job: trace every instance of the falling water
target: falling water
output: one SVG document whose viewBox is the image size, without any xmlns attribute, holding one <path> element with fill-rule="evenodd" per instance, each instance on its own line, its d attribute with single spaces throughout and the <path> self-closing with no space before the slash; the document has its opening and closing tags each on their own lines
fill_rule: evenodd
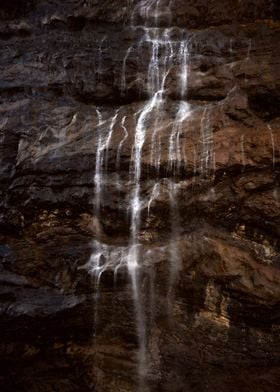
<svg viewBox="0 0 280 392">
<path fill-rule="evenodd" d="M 169 245 L 170 253 L 170 274 L 169 278 L 168 301 L 168 314 L 172 316 L 172 311 L 173 291 L 174 285 L 178 276 L 179 270 L 180 272 L 182 262 L 180 252 L 177 246 L 177 241 L 179 234 L 180 227 L 179 222 L 179 215 L 177 199 L 177 184 L 174 183 L 174 181 L 169 181 L 170 203 L 171 207 L 170 209 L 171 231 L 170 241 Z"/>
<path fill-rule="evenodd" d="M 103 45 L 106 40 L 106 36 L 104 36 L 100 42 L 99 49 L 98 47 L 97 62 L 97 70 L 96 72 L 97 76 L 97 80 L 100 81 L 102 73 L 103 63 L 103 52 L 104 50 Z"/>
<path fill-rule="evenodd" d="M 114 129 L 118 116 L 119 110 L 116 110 L 115 114 L 112 118 L 110 123 L 109 130 L 107 137 L 105 141 L 104 148 L 106 152 L 106 165 L 105 167 L 107 172 L 108 167 L 109 149 L 113 133 Z"/>
<path fill-rule="evenodd" d="M 126 81 L 126 73 L 127 61 L 131 52 L 132 52 L 133 48 L 131 47 L 129 47 L 124 58 L 123 63 L 121 77 L 121 91 L 122 95 L 125 95 L 126 89 L 127 88 Z"/>
<path fill-rule="evenodd" d="M 169 167 L 174 173 L 180 169 L 182 162 L 186 163 L 186 159 L 182 150 L 181 149 L 180 137 L 183 131 L 183 124 L 186 119 L 190 116 L 190 108 L 188 102 L 181 101 L 179 105 L 178 111 L 173 125 L 169 140 Z"/>
<path fill-rule="evenodd" d="M 183 40 L 180 44 L 180 49 L 179 53 L 181 61 L 181 72 L 180 76 L 181 88 L 181 98 L 183 99 L 186 94 L 187 90 L 188 74 L 189 76 L 188 61 L 189 54 L 188 47 L 188 42 Z"/>
<path fill-rule="evenodd" d="M 95 216 L 100 220 L 100 211 L 104 178 L 103 172 L 104 168 L 104 160 L 105 152 L 108 156 L 108 150 L 114 127 L 118 114 L 117 110 L 110 123 L 108 135 L 104 137 L 103 125 L 107 123 L 102 118 L 102 114 L 99 109 L 96 109 L 97 123 L 96 127 L 98 131 L 98 142 L 96 152 L 95 172 L 94 181 L 95 187 L 94 208 Z M 96 330 L 98 323 L 98 309 L 100 293 L 99 292 L 99 285 L 102 274 L 106 268 L 105 260 L 108 259 L 108 246 L 94 240 L 92 252 L 89 262 L 81 268 L 87 268 L 92 276 L 95 278 L 95 293 L 94 300 L 95 304 L 94 321 Z M 106 170 L 107 168 L 107 158 L 106 156 Z"/>
<path fill-rule="evenodd" d="M 122 149 L 125 142 L 128 137 L 128 131 L 125 124 L 127 117 L 128 116 L 123 116 L 121 123 L 121 127 L 123 131 L 124 135 L 119 144 L 117 152 L 116 165 L 116 169 L 119 170 L 120 166 L 120 161 Z"/>
<path fill-rule="evenodd" d="M 143 379 L 145 375 L 146 355 L 146 328 L 144 319 L 143 306 L 140 294 L 139 268 L 141 245 L 138 239 L 141 221 L 141 186 L 140 182 L 141 178 L 142 150 L 145 141 L 146 131 L 146 122 L 154 108 L 158 105 L 159 94 L 157 91 L 144 107 L 138 119 L 135 131 L 134 150 L 133 159 L 134 167 L 131 173 L 133 183 L 134 183 L 131 199 L 130 207 L 131 215 L 130 238 L 127 263 L 128 270 L 132 283 L 133 297 L 135 306 L 137 327 L 139 342 L 138 363 L 139 385 L 142 389 Z"/>
<path fill-rule="evenodd" d="M 201 166 L 200 170 L 202 175 L 208 177 L 215 168 L 215 156 L 213 146 L 214 148 L 213 131 L 211 125 L 210 118 L 211 108 L 206 107 L 203 112 L 201 119 L 201 145 L 202 149 L 201 160 Z"/>
<path fill-rule="evenodd" d="M 267 125 L 268 129 L 269 129 L 271 141 L 272 153 L 272 164 L 274 170 L 275 167 L 275 147 L 274 134 L 272 129 L 270 125 Z"/>
<path fill-rule="evenodd" d="M 108 133 L 104 135 L 104 131 L 103 126 L 106 121 L 102 121 L 102 114 L 98 108 L 96 111 L 98 121 L 97 125 L 98 133 L 98 142 L 96 151 L 95 174 L 94 178 L 95 190 L 95 196 L 94 201 L 95 213 L 97 217 L 99 217 L 100 211 L 100 207 L 102 195 L 102 190 L 104 179 L 104 171 L 106 172 L 108 168 L 108 156 L 110 144 L 112 136 L 118 115 L 118 109 L 115 113 L 110 122 Z"/>
<path fill-rule="evenodd" d="M 143 311 L 143 305 L 140 294 L 140 285 L 138 278 L 141 265 L 141 245 L 138 238 L 141 224 L 141 213 L 143 202 L 141 198 L 141 181 L 142 153 L 147 134 L 152 128 L 152 133 L 150 141 L 150 163 L 159 174 L 161 158 L 161 148 L 160 129 L 164 120 L 163 116 L 167 81 L 176 59 L 180 61 L 180 71 L 179 78 L 180 94 L 183 99 L 186 93 L 188 76 L 188 48 L 187 41 L 172 39 L 172 28 L 145 27 L 141 45 L 150 47 L 150 59 L 147 71 L 147 88 L 150 98 L 143 107 L 139 115 L 135 131 L 134 148 L 132 157 L 134 164 L 131 173 L 133 188 L 130 207 L 131 213 L 130 240 L 128 256 L 128 269 L 132 283 L 138 328 L 139 344 L 139 372 L 140 378 L 145 376 L 146 354 L 146 330 Z M 181 160 L 180 137 L 183 122 L 189 116 L 189 105 L 183 100 L 179 105 L 174 128 L 171 139 L 172 146 L 170 152 L 172 163 L 177 159 Z M 152 7 L 155 24 L 157 24 L 157 18 L 160 13 L 160 1 L 145 2 L 145 6 L 141 11 L 141 16 L 149 17 Z M 173 285 L 179 266 L 179 258 L 175 246 L 171 245 L 171 257 L 172 263 L 170 285 Z M 160 193 L 160 183 L 155 183 L 151 197 L 148 203 L 148 214 L 152 202 Z M 172 195 L 171 210 L 174 216 L 176 209 L 176 201 L 175 185 L 171 181 L 170 191 Z M 173 216 L 175 222 L 172 231 L 172 237 L 176 235 L 177 219 Z"/>
<path fill-rule="evenodd" d="M 181 136 L 186 130 L 188 118 L 191 113 L 190 105 L 185 101 L 188 88 L 189 58 L 188 36 L 186 30 L 175 30 L 171 27 L 158 27 L 159 20 L 164 20 L 167 24 L 171 17 L 168 6 L 161 0 L 143 0 L 136 5 L 133 13 L 131 29 L 137 29 L 141 34 L 138 47 L 129 47 L 126 51 L 122 62 L 121 75 L 121 94 L 125 96 L 127 88 L 127 62 L 132 51 L 138 51 L 138 57 L 142 55 L 141 50 L 148 50 L 149 55 L 145 73 L 148 99 L 135 114 L 135 128 L 132 137 L 133 143 L 129 176 L 130 191 L 128 207 L 130 220 L 130 236 L 126 246 L 107 245 L 97 238 L 92 244 L 92 254 L 88 262 L 84 267 L 94 276 L 96 282 L 97 298 L 101 278 L 104 272 L 110 270 L 114 271 L 115 282 L 120 269 L 126 268 L 130 278 L 134 304 L 136 329 L 138 337 L 138 377 L 139 391 L 145 391 L 145 378 L 148 367 L 147 349 L 148 345 L 144 296 L 141 290 L 141 272 L 146 255 L 141 239 L 141 234 L 142 211 L 147 208 L 149 217 L 153 205 L 160 196 L 163 189 L 169 194 L 170 205 L 171 233 L 169 245 L 170 266 L 169 293 L 170 297 L 181 266 L 180 253 L 176 245 L 176 240 L 180 232 L 178 210 L 178 201 L 176 177 L 178 170 L 187 165 L 186 149 L 181 144 Z M 129 114 L 122 108 L 114 112 L 110 119 L 104 120 L 101 111 L 97 109 L 97 139 L 94 183 L 95 187 L 94 208 L 95 215 L 101 220 L 100 208 L 111 156 L 111 145 L 114 132 L 116 129 L 116 138 L 119 134 L 119 142 L 115 159 L 115 167 L 118 173 L 121 166 L 122 151 L 131 131 L 131 124 L 128 132 L 127 126 Z M 179 100 L 174 105 L 175 111 L 174 120 L 171 125 L 171 131 L 169 136 L 168 159 L 171 177 L 162 184 L 159 176 L 162 157 L 162 147 L 161 132 L 166 126 L 166 105 L 169 92 L 168 83 L 175 78 L 177 82 L 177 93 Z M 148 200 L 144 197 L 142 187 L 143 151 L 150 153 L 149 159 L 150 167 L 154 169 L 158 177 L 155 182 Z M 210 136 L 203 131 L 203 140 L 205 148 L 210 148 Z M 204 167 L 208 168 L 210 158 L 205 157 Z M 98 73 L 102 72 L 100 65 L 103 59 L 99 58 L 98 63 Z M 100 45 L 99 55 L 101 56 L 103 48 L 103 39 Z M 122 185 L 118 176 L 117 185 L 120 189 Z M 137 26 L 139 15 L 143 25 Z M 153 287 L 149 290 L 153 294 Z M 96 310 L 98 304 L 96 300 Z"/>
<path fill-rule="evenodd" d="M 101 189 L 102 181 L 102 175 L 101 171 L 103 158 L 102 137 L 100 128 L 102 123 L 102 117 L 101 112 L 97 109 L 96 111 L 98 120 L 97 127 L 97 128 L 99 132 L 98 142 L 96 154 L 95 173 L 94 179 L 95 187 L 95 199 L 94 201 L 95 213 L 97 217 L 99 216 L 100 208 Z"/>
<path fill-rule="evenodd" d="M 148 216 L 150 216 L 150 212 L 152 204 L 159 196 L 161 192 L 161 184 L 160 182 L 156 182 L 153 187 L 150 198 L 149 198 L 147 210 L 148 210 Z"/>
</svg>

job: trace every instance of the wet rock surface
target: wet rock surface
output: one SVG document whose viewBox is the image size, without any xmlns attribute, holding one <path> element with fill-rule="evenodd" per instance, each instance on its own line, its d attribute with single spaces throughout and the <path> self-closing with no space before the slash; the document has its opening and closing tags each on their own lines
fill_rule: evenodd
<svg viewBox="0 0 280 392">
<path fill-rule="evenodd" d="M 280 276 L 279 209 L 280 109 L 279 5 L 277 1 L 243 1 L 236 4 L 229 1 L 111 1 L 27 1 L 12 0 L 0 2 L 0 137 L 1 182 L 0 191 L 0 309 L 1 313 L 0 374 L 1 391 L 195 391 L 244 391 L 261 392 L 278 390 L 280 386 Z M 159 81 L 164 80 L 164 98 L 156 103 L 145 118 L 145 140 L 141 150 L 140 189 L 137 194 L 137 145 L 135 139 L 142 113 L 147 110 L 152 88 Z M 141 256 L 137 273 L 142 316 L 137 316 L 131 278 L 126 264 L 132 240 L 136 240 Z M 134 214 L 132 199 L 141 198 L 139 226 L 135 238 L 130 237 Z M 145 327 L 145 370 L 139 375 L 140 332 L 138 323 Z M 92 256 L 99 253 L 102 273 L 97 283 Z M 102 182 L 96 175 L 99 162 Z M 187 67 L 187 82 L 183 77 Z"/>
</svg>

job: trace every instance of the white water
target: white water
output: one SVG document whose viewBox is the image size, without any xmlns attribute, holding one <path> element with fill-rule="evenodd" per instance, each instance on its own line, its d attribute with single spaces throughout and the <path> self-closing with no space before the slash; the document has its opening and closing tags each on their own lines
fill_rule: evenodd
<svg viewBox="0 0 280 392">
<path fill-rule="evenodd" d="M 127 86 L 126 79 L 126 73 L 127 61 L 131 52 L 133 51 L 133 48 L 131 47 L 129 47 L 124 58 L 123 63 L 121 77 L 121 94 L 124 95 L 125 95 Z"/>
<path fill-rule="evenodd" d="M 97 315 L 99 292 L 103 274 L 107 271 L 113 271 L 115 285 L 119 274 L 126 270 L 129 276 L 134 307 L 135 326 L 138 339 L 137 366 L 139 391 L 144 392 L 147 387 L 145 382 L 149 369 L 149 341 L 147 322 L 152 313 L 148 308 L 145 283 L 142 278 L 145 273 L 143 266 L 153 257 L 157 258 L 162 251 L 170 260 L 167 300 L 168 313 L 172 316 L 174 305 L 174 289 L 182 266 L 181 253 L 178 239 L 181 233 L 179 206 L 180 175 L 188 170 L 188 158 L 184 141 L 191 125 L 192 106 L 187 100 L 190 66 L 188 31 L 166 27 L 159 27 L 157 23 L 164 13 L 168 15 L 167 10 L 161 11 L 161 0 L 140 1 L 136 7 L 131 28 L 140 35 L 138 45 L 126 49 L 121 65 L 121 93 L 124 97 L 128 89 L 127 64 L 130 55 L 140 58 L 143 50 L 148 51 L 148 60 L 142 73 L 143 90 L 147 93 L 148 99 L 140 105 L 135 105 L 139 111 L 132 113 L 124 106 L 109 115 L 107 111 L 97 110 L 96 130 L 97 134 L 96 155 L 94 183 L 95 187 L 94 210 L 102 228 L 101 204 L 105 196 L 104 188 L 111 179 L 111 186 L 124 191 L 128 198 L 121 201 L 127 206 L 129 223 L 129 237 L 126 244 L 119 245 L 111 244 L 97 235 L 92 246 L 92 254 L 85 267 L 95 279 L 96 287 L 96 324 L 98 319 Z M 215 171 L 215 160 L 213 128 L 211 124 L 212 105 L 208 105 L 201 110 L 200 141 L 199 145 L 193 144 L 193 155 L 189 159 L 193 164 L 193 172 L 194 178 L 198 171 L 203 177 L 207 177 Z M 158 253 L 149 254 L 145 248 L 145 235 L 144 224 L 156 218 L 156 207 L 159 202 L 166 203 L 166 214 L 170 223 L 170 230 L 166 243 Z M 124 181 L 125 173 L 123 160 L 127 165 L 127 144 L 132 144 L 129 172 Z M 150 308 L 155 300 L 153 282 L 151 277 L 150 282 Z M 241 138 L 242 160 L 244 165 L 244 137 Z M 137 15 L 141 15 L 143 26 L 136 26 Z M 168 165 L 166 178 L 161 174 L 167 161 Z M 205 196 L 214 200 L 214 188 Z M 273 132 L 271 133 L 272 147 L 274 156 Z M 163 143 L 168 144 L 167 153 L 163 148 Z M 170 90 L 177 99 L 170 99 Z M 174 93 L 174 84 L 177 89 Z M 115 150 L 116 140 L 118 144 Z"/>
<path fill-rule="evenodd" d="M 203 112 L 201 119 L 201 140 L 200 138 L 202 151 L 201 158 L 201 164 L 200 171 L 203 176 L 208 177 L 215 168 L 215 157 L 214 150 L 213 131 L 211 125 L 210 117 L 211 109 L 206 107 Z"/>
<path fill-rule="evenodd" d="M 105 140 L 104 148 L 106 152 L 106 164 L 105 168 L 107 172 L 108 166 L 108 155 L 111 141 L 114 129 L 118 116 L 119 110 L 116 110 L 115 114 L 112 118 L 110 123 L 109 130 L 107 137 Z"/>
<path fill-rule="evenodd" d="M 115 124 L 118 116 L 118 110 L 116 111 L 114 116 L 111 118 L 109 127 L 108 134 L 106 134 L 107 128 L 103 129 L 108 122 L 102 120 L 102 114 L 98 108 L 96 111 L 97 119 L 97 123 L 96 127 L 98 131 L 98 142 L 96 150 L 95 174 L 94 179 L 95 189 L 94 208 L 96 216 L 99 217 L 100 213 L 100 209 L 102 196 L 102 190 L 104 182 L 104 171 L 107 171 L 108 159 L 108 153 L 112 136 L 114 129 Z M 105 162 L 103 161 L 105 157 Z"/>
<path fill-rule="evenodd" d="M 180 43 L 180 47 L 179 56 L 181 60 L 181 72 L 180 76 L 181 90 L 181 98 L 183 99 L 185 96 L 187 92 L 187 87 L 189 71 L 188 61 L 189 55 L 188 47 L 188 43 L 187 41 L 183 41 Z"/>
<path fill-rule="evenodd" d="M 179 107 L 172 129 L 169 140 L 169 166 L 173 173 L 179 170 L 182 164 L 182 160 L 186 165 L 186 158 L 184 153 L 181 148 L 180 137 L 183 131 L 184 127 L 183 127 L 185 120 L 189 117 L 190 113 L 190 108 L 188 103 L 184 101 L 180 101 Z"/>
<path fill-rule="evenodd" d="M 125 124 L 126 122 L 127 116 L 123 116 L 121 123 L 121 127 L 123 131 L 124 134 L 123 137 L 120 142 L 118 147 L 116 161 L 116 169 L 119 170 L 120 166 L 120 162 L 122 149 L 125 142 L 128 137 L 128 132 L 127 128 Z"/>
<path fill-rule="evenodd" d="M 160 195 L 161 193 L 161 184 L 160 182 L 156 182 L 153 187 L 150 198 L 149 198 L 147 210 L 148 210 L 148 216 L 150 216 L 150 210 L 153 203 Z"/>
<path fill-rule="evenodd" d="M 271 141 L 272 153 L 272 164 L 274 170 L 275 167 L 275 147 L 274 134 L 272 129 L 270 125 L 266 126 L 268 127 L 270 134 Z"/>
<path fill-rule="evenodd" d="M 94 203 L 95 213 L 97 217 L 99 216 L 100 208 L 101 191 L 102 181 L 102 173 L 101 171 L 103 159 L 103 151 L 102 140 L 102 136 L 100 128 L 102 123 L 102 117 L 101 113 L 97 108 L 96 112 L 98 120 L 98 122 L 96 128 L 97 128 L 99 133 L 98 142 L 96 153 L 95 172 L 94 180 L 95 186 L 95 198 Z"/>
<path fill-rule="evenodd" d="M 188 35 L 186 31 L 167 27 L 158 27 L 159 20 L 169 21 L 171 17 L 167 2 L 159 0 L 147 0 L 138 2 L 133 13 L 131 29 L 141 31 L 138 47 L 128 47 L 123 58 L 120 78 L 122 95 L 126 95 L 127 85 L 127 62 L 132 52 L 136 51 L 135 57 L 142 57 L 142 50 L 148 50 L 149 56 L 145 72 L 145 90 L 149 96 L 135 116 L 135 129 L 128 128 L 129 113 L 124 112 L 124 108 L 118 110 L 109 118 L 106 114 L 106 122 L 101 111 L 97 110 L 97 122 L 98 142 L 96 148 L 95 177 L 94 176 L 95 192 L 94 203 L 95 215 L 99 218 L 102 226 L 101 206 L 106 178 L 111 167 L 112 152 L 111 148 L 113 136 L 120 138 L 115 158 L 115 166 L 117 173 L 116 188 L 121 189 L 123 184 L 118 173 L 121 167 L 123 149 L 131 131 L 133 142 L 128 182 L 130 191 L 128 202 L 128 214 L 130 221 L 130 236 L 127 244 L 121 246 L 105 244 L 98 237 L 93 243 L 93 250 L 89 262 L 84 266 L 95 279 L 98 300 L 100 283 L 103 274 L 109 270 L 114 271 L 115 282 L 121 270 L 127 269 L 130 279 L 135 311 L 135 321 L 138 338 L 138 374 L 139 392 L 146 390 L 145 379 L 148 369 L 148 342 L 146 321 L 147 317 L 145 299 L 142 287 L 143 264 L 148 256 L 143 245 L 141 225 L 143 216 L 143 212 L 146 208 L 149 215 L 163 192 L 169 195 L 169 215 L 171 222 L 170 240 L 167 246 L 170 260 L 169 297 L 169 305 L 172 305 L 172 293 L 181 265 L 180 253 L 176 241 L 180 231 L 176 176 L 179 170 L 187 167 L 187 158 L 185 148 L 180 140 L 187 128 L 188 119 L 191 113 L 190 105 L 186 101 L 188 87 L 189 61 Z M 160 173 L 162 158 L 162 130 L 168 126 L 166 106 L 168 99 L 170 80 L 176 80 L 178 101 L 174 105 L 174 119 L 170 128 L 168 155 L 169 168 L 174 176 L 161 182 Z M 142 187 L 144 162 L 151 167 L 157 177 L 149 195 L 144 195 Z M 203 128 L 204 149 L 210 148 L 209 136 Z M 205 163 L 202 167 L 206 170 L 210 165 L 210 158 L 204 157 Z M 140 16 L 143 26 L 135 26 Z M 150 287 L 151 301 L 153 301 L 153 287 Z M 103 49 L 103 40 L 100 46 L 100 54 Z M 103 63 L 101 58 L 99 64 Z"/>
</svg>

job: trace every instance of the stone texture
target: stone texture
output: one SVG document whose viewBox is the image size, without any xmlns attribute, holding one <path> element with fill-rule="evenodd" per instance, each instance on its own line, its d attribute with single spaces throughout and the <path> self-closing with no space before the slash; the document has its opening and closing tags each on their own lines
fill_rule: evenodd
<svg viewBox="0 0 280 392">
<path fill-rule="evenodd" d="M 127 211 L 131 189 L 130 166 L 135 127 L 135 113 L 140 111 L 147 97 L 147 65 L 150 53 L 146 46 L 138 47 L 143 28 L 130 28 L 131 23 L 153 26 L 155 21 L 153 14 L 145 21 L 134 1 L 83 1 L 1 1 L 0 10 L 0 136 L 1 181 L 0 194 L 0 309 L 1 313 L 0 374 L 1 391 L 137 391 L 137 332 L 131 285 L 125 269 L 120 269 L 116 284 L 111 270 L 102 275 L 98 302 L 94 280 L 83 267 L 90 258 L 94 238 L 117 248 L 129 243 L 130 220 Z M 180 65 L 173 67 L 166 81 L 168 100 L 162 110 L 160 134 L 161 146 L 160 168 L 150 159 L 155 118 L 151 118 L 143 151 L 141 190 L 144 200 L 140 236 L 144 260 L 140 275 L 143 309 L 147 330 L 147 374 L 140 391 L 244 391 L 261 392 L 278 390 L 280 386 L 280 295 L 279 212 L 280 107 L 279 6 L 277 1 L 173 1 L 162 2 L 158 23 L 163 28 L 175 27 L 171 31 L 175 38 L 181 34 L 179 27 L 186 28 L 189 45 L 189 77 L 187 94 L 191 115 L 183 121 L 180 141 L 182 156 L 175 173 L 168 160 L 170 136 L 181 96 L 177 76 Z M 100 215 L 94 213 L 94 176 L 98 138 L 96 109 L 101 109 L 107 129 L 113 116 L 119 110 L 107 156 L 107 171 Z M 183 257 L 174 279 L 170 257 L 170 232 L 174 215 L 170 209 L 170 180 L 175 178 L 177 185 L 177 213 L 178 227 L 172 242 Z M 129 134 L 122 145 L 120 165 L 117 164 L 118 148 L 123 137 L 122 116 Z M 211 154 L 206 164 L 203 137 L 211 147 Z M 155 181 L 162 191 L 149 203 Z M 126 77 L 123 87 L 124 59 L 129 48 L 133 48 L 125 63 Z"/>
</svg>

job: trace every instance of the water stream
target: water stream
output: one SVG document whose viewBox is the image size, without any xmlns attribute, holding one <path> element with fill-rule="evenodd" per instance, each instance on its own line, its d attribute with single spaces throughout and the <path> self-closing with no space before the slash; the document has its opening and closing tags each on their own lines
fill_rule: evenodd
<svg viewBox="0 0 280 392">
<path fill-rule="evenodd" d="M 170 263 L 170 275 L 168 283 L 168 306 L 172 306 L 173 289 L 181 267 L 180 249 L 177 249 L 176 240 L 180 231 L 180 222 L 178 210 L 177 190 L 178 174 L 182 168 L 187 166 L 186 152 L 181 142 L 181 138 L 188 128 L 188 119 L 191 113 L 191 107 L 187 101 L 189 70 L 189 35 L 185 29 L 167 27 L 171 20 L 170 9 L 170 2 L 161 0 L 146 0 L 138 2 L 134 9 L 130 29 L 138 31 L 139 39 L 137 47 L 129 47 L 126 51 L 122 62 L 121 87 L 121 95 L 125 95 L 127 88 L 127 63 L 132 52 L 137 51 L 137 55 L 140 59 L 143 50 L 149 51 L 148 60 L 145 66 L 145 88 L 148 98 L 134 115 L 136 127 L 131 131 L 131 125 L 127 126 L 130 113 L 123 113 L 124 109 L 116 110 L 110 118 L 104 116 L 99 108 L 96 113 L 98 138 L 96 146 L 94 214 L 102 222 L 101 206 L 110 158 L 110 147 L 115 129 L 120 138 L 115 159 L 116 172 L 119 172 L 122 162 L 122 153 L 128 139 L 132 139 L 132 145 L 128 178 L 130 189 L 128 204 L 128 216 L 130 220 L 130 232 L 127 245 L 120 246 L 103 244 L 98 238 L 94 241 L 92 255 L 86 267 L 95 278 L 97 291 L 96 298 L 100 298 L 98 292 L 102 275 L 106 270 L 114 270 L 115 282 L 120 269 L 126 268 L 130 280 L 134 305 L 135 323 L 138 340 L 138 354 L 137 359 L 139 391 L 145 391 L 145 380 L 148 370 L 148 343 L 147 318 L 145 302 L 146 298 L 142 290 L 142 267 L 147 255 L 141 236 L 141 227 L 144 210 L 149 217 L 157 200 L 163 191 L 168 194 L 171 225 L 168 247 Z M 213 161 L 211 153 L 212 134 L 208 132 L 208 112 L 206 111 L 202 119 L 201 132 L 203 147 L 201 170 L 207 174 Z M 162 129 L 171 128 L 168 136 L 167 165 L 171 174 L 168 178 L 161 180 L 160 175 L 162 160 Z M 178 100 L 173 103 L 174 117 L 171 125 L 167 120 L 166 107 L 169 101 L 169 81 L 176 79 Z M 155 176 L 150 194 L 144 194 L 142 189 L 143 161 L 148 162 Z M 122 187 L 121 180 L 118 173 L 118 188 Z M 150 287 L 152 304 L 154 288 Z M 95 308 L 99 308 L 97 299 Z M 160 26 L 164 20 L 164 27 Z"/>
<path fill-rule="evenodd" d="M 123 50 L 123 57 L 118 59 L 120 73 L 118 77 L 120 97 L 123 103 L 132 91 L 137 94 L 137 87 L 143 93 L 136 102 L 122 106 L 116 109 L 98 107 L 96 111 L 94 131 L 95 135 L 95 162 L 93 212 L 98 225 L 92 245 L 92 254 L 86 265 L 82 267 L 87 269 L 94 278 L 95 286 L 95 305 L 94 322 L 98 324 L 101 293 L 101 280 L 106 271 L 113 271 L 114 286 L 117 290 L 118 276 L 125 273 L 128 278 L 137 345 L 135 358 L 136 378 L 139 392 L 148 391 L 151 352 L 150 348 L 153 343 L 149 340 L 150 328 L 157 316 L 152 312 L 155 305 L 155 259 L 162 257 L 165 262 L 169 262 L 169 275 L 166 281 L 166 312 L 171 323 L 175 306 L 175 291 L 182 265 L 182 259 L 179 239 L 183 233 L 180 214 L 181 192 L 183 181 L 189 181 L 188 176 L 192 177 L 192 189 L 198 185 L 195 181 L 208 182 L 213 180 L 216 169 L 215 142 L 214 137 L 215 111 L 225 104 L 230 104 L 229 100 L 234 88 L 230 90 L 227 98 L 220 105 L 202 102 L 195 105 L 188 100 L 191 58 L 190 52 L 193 51 L 193 35 L 184 28 L 173 27 L 170 7 L 172 2 L 167 0 L 141 0 L 135 5 L 128 29 L 131 35 L 137 37 L 137 42 Z M 119 243 L 104 234 L 106 205 L 108 196 L 114 200 L 114 209 L 126 213 L 124 225 L 127 231 Z M 154 231 L 149 229 L 154 222 L 160 221 L 157 207 L 161 202 L 166 210 L 166 231 L 163 245 L 159 241 L 155 253 L 151 245 L 147 251 L 146 245 Z M 245 134 L 240 134 L 240 162 L 244 172 L 247 163 Z M 97 55 L 98 64 L 97 75 L 102 75 L 102 54 L 107 43 L 106 37 L 102 37 Z M 268 125 L 271 143 L 273 169 L 275 166 L 275 142 L 273 129 Z M 205 195 L 205 200 L 216 200 L 214 184 Z M 245 61 L 249 61 L 252 44 L 250 40 Z M 229 43 L 231 59 L 233 55 L 232 39 Z M 199 130 L 193 138 L 194 128 Z M 127 5 L 131 6 L 135 2 L 129 1 Z M 277 191 L 273 196 L 278 199 Z"/>
</svg>

